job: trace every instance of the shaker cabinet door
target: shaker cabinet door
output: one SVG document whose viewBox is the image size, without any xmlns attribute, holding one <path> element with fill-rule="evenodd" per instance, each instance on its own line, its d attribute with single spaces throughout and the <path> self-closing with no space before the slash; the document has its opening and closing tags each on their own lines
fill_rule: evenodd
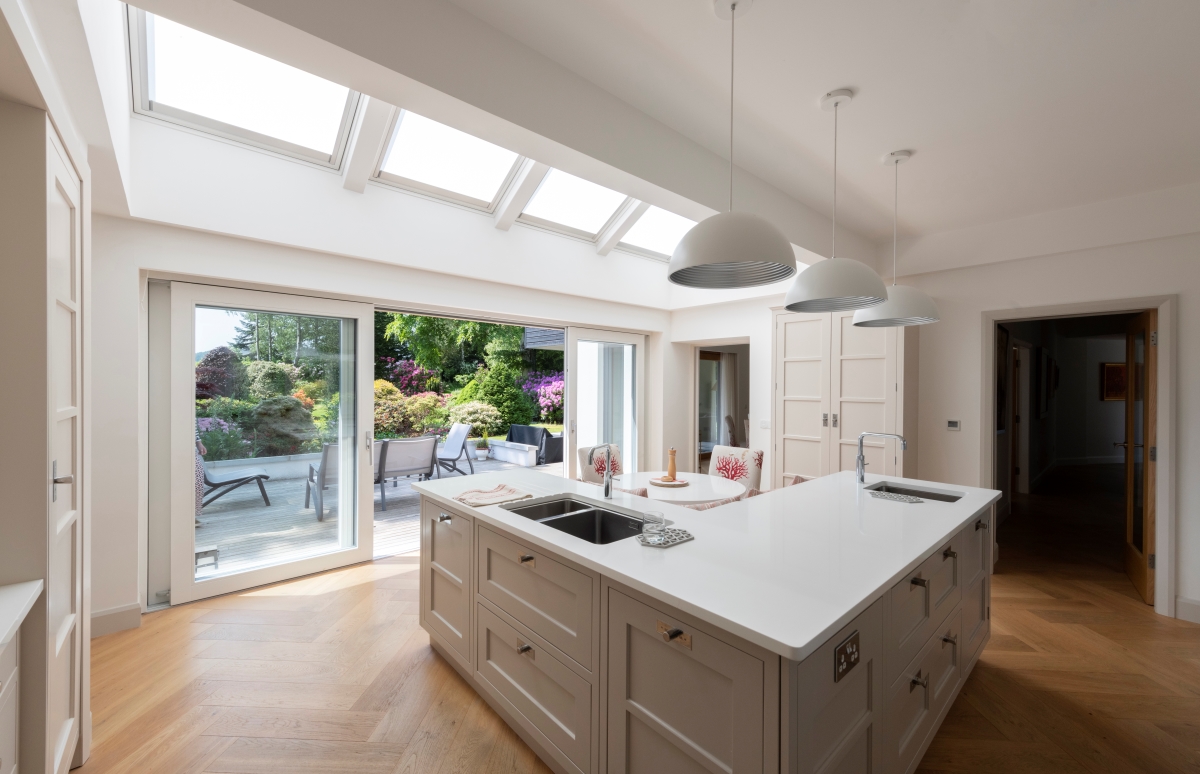
<svg viewBox="0 0 1200 774">
<path fill-rule="evenodd" d="M 764 662 L 759 659 L 612 589 L 609 594 L 607 771 L 634 774 L 665 772 L 677 773 L 760 772 L 764 770 Z"/>
<path fill-rule="evenodd" d="M 422 501 L 422 614 L 426 623 L 452 647 L 464 665 L 469 669 L 471 654 L 470 639 L 471 603 L 470 580 L 473 523 L 471 519 L 427 500 Z"/>
</svg>

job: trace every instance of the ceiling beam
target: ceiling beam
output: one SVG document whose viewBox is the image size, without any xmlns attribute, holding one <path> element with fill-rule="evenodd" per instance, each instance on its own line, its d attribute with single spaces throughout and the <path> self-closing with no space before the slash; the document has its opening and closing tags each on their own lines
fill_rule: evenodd
<svg viewBox="0 0 1200 774">
<path fill-rule="evenodd" d="M 597 237 L 596 253 L 603 256 L 611 252 L 638 220 L 649 208 L 651 204 L 630 198 L 610 221 Z"/>
<path fill-rule="evenodd" d="M 387 132 L 397 108 L 378 99 L 363 95 L 364 105 L 359 108 L 344 159 L 342 174 L 344 188 L 360 193 L 364 193 L 367 183 L 378 167 L 388 139 Z"/>
<path fill-rule="evenodd" d="M 496 228 L 507 231 L 531 199 L 550 169 L 549 165 L 526 158 L 522 162 L 519 170 L 496 208 L 494 216 Z"/>
</svg>

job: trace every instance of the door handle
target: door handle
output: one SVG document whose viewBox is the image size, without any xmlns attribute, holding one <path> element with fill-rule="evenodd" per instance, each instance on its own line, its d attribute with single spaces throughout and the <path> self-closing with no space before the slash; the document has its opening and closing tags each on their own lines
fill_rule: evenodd
<svg viewBox="0 0 1200 774">
<path fill-rule="evenodd" d="M 526 554 L 519 557 L 519 564 L 531 567 L 535 567 L 535 556 L 530 554 Z"/>
<path fill-rule="evenodd" d="M 692 647 L 692 636 L 678 628 L 676 628 L 660 620 L 656 622 L 656 631 L 666 643 L 676 642 L 691 651 Z"/>
<path fill-rule="evenodd" d="M 452 521 L 452 517 L 445 513 L 441 513 L 438 518 L 439 523 L 449 523 Z"/>
<path fill-rule="evenodd" d="M 1112 444 L 1116 447 L 1121 447 L 1128 448 L 1129 444 L 1126 442 L 1115 442 Z M 1135 443 L 1132 445 L 1136 448 L 1144 448 L 1144 444 Z"/>
<path fill-rule="evenodd" d="M 928 675 L 922 677 L 921 671 L 918 671 L 915 677 L 910 678 L 910 693 L 917 687 L 928 689 Z"/>
<path fill-rule="evenodd" d="M 520 655 L 528 654 L 533 655 L 533 647 L 528 644 L 520 643 L 516 649 L 516 652 Z"/>
<path fill-rule="evenodd" d="M 957 552 L 951 549 L 946 549 L 943 553 L 943 560 L 957 557 Z"/>
<path fill-rule="evenodd" d="M 74 484 L 74 479 L 73 475 L 58 476 L 57 471 L 57 460 L 52 460 L 52 502 L 56 502 L 57 498 L 57 486 L 60 485 Z"/>
<path fill-rule="evenodd" d="M 980 519 L 975 522 L 975 531 L 983 530 L 987 530 L 988 526 L 986 522 L 982 519 Z"/>
<path fill-rule="evenodd" d="M 910 579 L 910 583 L 915 586 L 919 586 L 924 588 L 928 588 L 929 583 L 928 579 L 923 578 L 918 576 Z"/>
</svg>

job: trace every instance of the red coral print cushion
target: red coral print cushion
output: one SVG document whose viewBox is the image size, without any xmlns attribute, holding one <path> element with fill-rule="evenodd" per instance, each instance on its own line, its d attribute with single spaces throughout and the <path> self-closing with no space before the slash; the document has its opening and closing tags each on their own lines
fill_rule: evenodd
<svg viewBox="0 0 1200 774">
<path fill-rule="evenodd" d="M 606 469 L 606 464 L 604 456 L 596 453 L 593 457 L 593 463 L 596 474 L 603 476 Z M 619 458 L 614 456 L 612 460 L 613 476 L 621 474 L 621 467 Z"/>
<path fill-rule="evenodd" d="M 722 456 L 717 459 L 716 468 L 718 474 L 727 479 L 736 481 L 747 476 L 748 470 L 746 463 L 740 459 L 730 456 Z"/>
<path fill-rule="evenodd" d="M 763 467 L 764 452 L 760 450 L 754 452 L 754 459 L 756 467 L 760 469 Z"/>
</svg>

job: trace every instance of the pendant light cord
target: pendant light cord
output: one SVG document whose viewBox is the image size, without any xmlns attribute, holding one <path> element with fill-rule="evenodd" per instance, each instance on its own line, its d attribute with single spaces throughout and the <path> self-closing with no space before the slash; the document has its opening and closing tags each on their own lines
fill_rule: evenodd
<svg viewBox="0 0 1200 774">
<path fill-rule="evenodd" d="M 833 214 L 832 221 L 833 229 L 831 258 L 836 257 L 836 228 L 837 206 L 837 141 L 838 127 L 837 123 L 838 113 L 838 103 L 834 103 L 834 130 L 833 165 Z"/>
<path fill-rule="evenodd" d="M 893 286 L 896 286 L 897 272 L 897 236 L 898 206 L 898 170 L 899 162 L 897 159 L 894 163 L 894 206 L 893 229 Z"/>
<path fill-rule="evenodd" d="M 729 212 L 733 212 L 734 148 L 734 84 L 735 50 L 735 31 L 737 2 L 732 2 L 731 7 L 731 46 L 730 89 L 730 121 L 729 140 L 730 144 L 729 197 Z"/>
</svg>

